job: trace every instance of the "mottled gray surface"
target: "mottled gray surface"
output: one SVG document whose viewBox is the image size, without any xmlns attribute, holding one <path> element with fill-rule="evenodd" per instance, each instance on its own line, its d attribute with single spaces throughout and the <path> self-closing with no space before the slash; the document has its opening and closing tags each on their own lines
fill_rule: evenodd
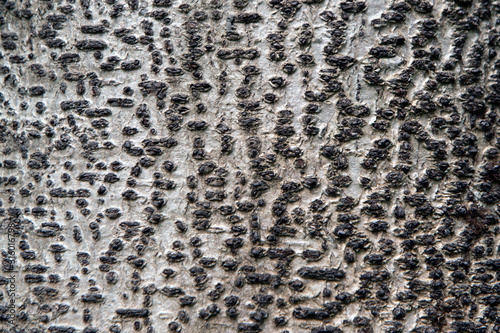
<svg viewBox="0 0 500 333">
<path fill-rule="evenodd" d="M 0 111 L 2 276 L 0 280 L 0 332 L 193 332 L 301 332 L 324 333 L 353 332 L 499 332 L 500 276 L 498 206 L 500 198 L 497 125 L 500 100 L 498 1 L 377 1 L 206 1 L 152 0 L 0 1 L 1 65 Z M 11 286 L 15 286 L 16 317 L 8 319 Z"/>
</svg>

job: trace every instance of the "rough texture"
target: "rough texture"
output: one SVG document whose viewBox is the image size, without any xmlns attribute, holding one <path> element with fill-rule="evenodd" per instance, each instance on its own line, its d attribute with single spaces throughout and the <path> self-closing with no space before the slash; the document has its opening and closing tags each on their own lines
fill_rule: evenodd
<svg viewBox="0 0 500 333">
<path fill-rule="evenodd" d="M 494 0 L 320 1 L 314 0 L 226 1 L 132 0 L 0 1 L 2 104 L 0 124 L 2 276 L 0 280 L 0 326 L 3 332 L 51 333 L 96 332 L 309 332 L 313 333 L 368 332 L 500 332 L 500 275 L 498 209 L 500 194 L 498 107 L 500 103 L 499 4 Z M 11 286 L 15 286 L 15 317 L 10 317 Z"/>
</svg>

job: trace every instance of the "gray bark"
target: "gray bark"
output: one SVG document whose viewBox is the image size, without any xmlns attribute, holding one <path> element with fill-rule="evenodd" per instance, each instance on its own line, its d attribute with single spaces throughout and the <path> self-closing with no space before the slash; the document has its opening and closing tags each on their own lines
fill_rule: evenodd
<svg viewBox="0 0 500 333">
<path fill-rule="evenodd" d="M 148 0 L 73 1 L 0 2 L 0 69 L 4 83 L 1 93 L 1 219 L 2 276 L 0 280 L 0 327 L 2 332 L 278 332 L 497 332 L 500 277 L 498 206 L 500 198 L 497 127 L 500 98 L 498 1 L 315 1 L 195 1 Z M 10 300 L 16 303 L 10 318 Z"/>
</svg>

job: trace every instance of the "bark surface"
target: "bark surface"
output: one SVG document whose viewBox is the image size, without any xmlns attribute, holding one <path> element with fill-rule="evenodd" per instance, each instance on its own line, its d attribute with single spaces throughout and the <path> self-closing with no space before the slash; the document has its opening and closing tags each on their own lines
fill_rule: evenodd
<svg viewBox="0 0 500 333">
<path fill-rule="evenodd" d="M 498 111 L 500 102 L 499 3 L 493 0 L 322 1 L 318 0 L 221 1 L 137 0 L 0 1 L 0 104 L 0 246 L 2 253 L 0 284 L 0 332 L 52 333 L 133 332 L 232 332 L 326 333 L 415 332 L 479 333 L 500 332 L 500 228 L 498 224 L 500 185 Z"/>
</svg>

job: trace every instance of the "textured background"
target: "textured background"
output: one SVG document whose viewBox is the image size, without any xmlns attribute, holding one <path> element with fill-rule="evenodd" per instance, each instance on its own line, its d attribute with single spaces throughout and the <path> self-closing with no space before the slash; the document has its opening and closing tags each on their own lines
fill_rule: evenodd
<svg viewBox="0 0 500 333">
<path fill-rule="evenodd" d="M 497 128 L 500 97 L 498 1 L 315 1 L 206 1 L 152 0 L 0 1 L 1 67 L 0 109 L 2 274 L 0 281 L 0 326 L 6 332 L 235 332 L 500 332 L 500 275 L 498 211 L 500 172 Z M 8 322 L 9 276 L 15 275 L 16 318 Z M 9 225 L 15 225 L 15 249 L 9 248 Z"/>
</svg>

